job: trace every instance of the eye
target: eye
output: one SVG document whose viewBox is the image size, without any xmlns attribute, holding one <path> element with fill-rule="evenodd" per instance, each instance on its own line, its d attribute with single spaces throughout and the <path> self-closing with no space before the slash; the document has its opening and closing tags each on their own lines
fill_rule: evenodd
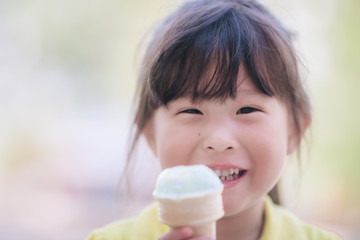
<svg viewBox="0 0 360 240">
<path fill-rule="evenodd" d="M 187 109 L 180 111 L 179 114 L 181 113 L 194 114 L 202 114 L 202 112 L 197 109 Z"/>
<path fill-rule="evenodd" d="M 251 107 L 244 107 L 240 109 L 239 109 L 236 114 L 248 114 L 254 112 L 259 111 L 258 109 Z"/>
</svg>

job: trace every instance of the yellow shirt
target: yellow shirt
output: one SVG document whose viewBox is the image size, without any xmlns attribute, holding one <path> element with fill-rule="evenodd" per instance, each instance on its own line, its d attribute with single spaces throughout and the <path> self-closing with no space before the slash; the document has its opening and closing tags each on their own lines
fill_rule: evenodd
<svg viewBox="0 0 360 240">
<path fill-rule="evenodd" d="M 300 220 L 289 211 L 272 203 L 271 198 L 267 197 L 265 199 L 265 223 L 263 232 L 259 240 L 337 240 L 341 238 L 336 234 L 305 223 Z M 158 215 L 156 205 L 152 204 L 143 211 L 137 218 L 116 222 L 108 225 L 101 229 L 94 231 L 88 240 L 154 240 L 169 230 L 168 226 L 163 224 L 158 221 Z"/>
</svg>

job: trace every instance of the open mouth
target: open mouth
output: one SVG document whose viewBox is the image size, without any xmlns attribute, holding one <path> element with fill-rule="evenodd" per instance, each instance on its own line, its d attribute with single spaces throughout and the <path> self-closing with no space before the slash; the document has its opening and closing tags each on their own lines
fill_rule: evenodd
<svg viewBox="0 0 360 240">
<path fill-rule="evenodd" d="M 247 171 L 242 169 L 236 168 L 232 168 L 228 169 L 217 169 L 213 171 L 219 176 L 219 178 L 223 181 L 229 181 L 238 179 L 246 173 Z"/>
</svg>

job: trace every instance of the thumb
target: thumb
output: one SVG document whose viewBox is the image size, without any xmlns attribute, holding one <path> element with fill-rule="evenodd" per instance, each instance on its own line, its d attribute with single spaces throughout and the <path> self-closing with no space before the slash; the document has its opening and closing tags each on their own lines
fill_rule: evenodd
<svg viewBox="0 0 360 240">
<path fill-rule="evenodd" d="M 192 236 L 193 235 L 193 231 L 191 227 L 174 227 L 176 228 L 171 228 L 170 231 L 169 231 L 161 236 L 158 240 L 177 240 L 186 239 Z"/>
</svg>

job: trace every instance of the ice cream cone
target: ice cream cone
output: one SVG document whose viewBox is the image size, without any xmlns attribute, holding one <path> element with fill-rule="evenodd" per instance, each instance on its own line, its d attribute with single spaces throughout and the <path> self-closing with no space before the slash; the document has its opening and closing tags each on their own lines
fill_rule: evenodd
<svg viewBox="0 0 360 240">
<path fill-rule="evenodd" d="M 222 196 L 223 186 L 217 175 L 210 169 L 202 165 L 194 165 L 192 166 L 180 166 L 169 169 L 167 169 L 159 175 L 156 188 L 153 195 L 157 201 L 160 221 L 172 227 L 185 226 L 191 226 L 194 232 L 194 236 L 208 236 L 216 239 L 216 221 L 224 215 L 222 200 Z"/>
</svg>

